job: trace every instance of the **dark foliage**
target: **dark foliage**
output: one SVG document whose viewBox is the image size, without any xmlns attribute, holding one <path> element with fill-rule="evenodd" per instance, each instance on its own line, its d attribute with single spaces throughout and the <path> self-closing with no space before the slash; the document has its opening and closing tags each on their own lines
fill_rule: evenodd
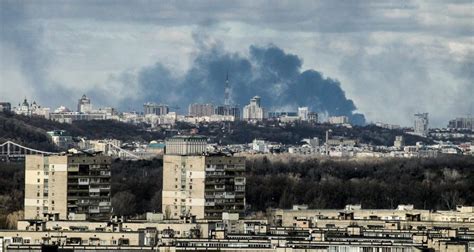
<svg viewBox="0 0 474 252">
<path fill-rule="evenodd" d="M 121 197 L 125 196 L 118 193 L 127 192 L 135 197 L 134 202 L 135 207 L 134 209 L 137 214 L 144 213 L 148 211 L 161 211 L 161 202 L 157 202 L 156 194 L 158 194 L 161 201 L 162 177 L 162 159 L 154 159 L 152 160 L 129 161 L 121 160 L 116 160 L 112 165 L 112 197 L 116 198 L 118 194 Z M 117 214 L 125 213 L 127 216 L 128 212 L 124 211 L 119 201 L 114 201 L 113 199 L 112 203 Z"/>
<path fill-rule="evenodd" d="M 347 204 L 361 204 L 365 208 L 393 208 L 400 204 L 414 204 L 416 208 L 427 209 L 454 209 L 457 204 L 474 204 L 474 157 L 447 156 L 434 159 L 396 159 L 352 161 L 318 160 L 314 159 L 302 160 L 271 161 L 266 157 L 249 160 L 247 164 L 247 201 L 253 210 L 258 210 L 262 211 L 269 207 L 282 207 L 287 208 L 294 204 L 307 204 L 313 208 L 342 208 Z"/>
<path fill-rule="evenodd" d="M 24 195 L 24 163 L 6 163 L 0 162 L 0 229 L 6 228 L 6 216 L 10 213 L 23 209 Z"/>
</svg>

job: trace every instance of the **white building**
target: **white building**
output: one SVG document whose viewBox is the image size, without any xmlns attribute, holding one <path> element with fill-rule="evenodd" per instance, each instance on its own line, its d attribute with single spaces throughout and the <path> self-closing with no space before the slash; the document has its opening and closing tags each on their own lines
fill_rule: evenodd
<svg viewBox="0 0 474 252">
<path fill-rule="evenodd" d="M 428 113 L 418 113 L 413 116 L 415 116 L 414 125 L 414 133 L 417 135 L 423 136 L 427 136 L 428 134 L 428 126 L 429 122 L 428 117 Z"/>
<path fill-rule="evenodd" d="M 263 153 L 268 153 L 270 152 L 269 143 L 264 140 L 256 139 L 254 139 L 252 143 L 252 150 L 256 152 Z"/>
<path fill-rule="evenodd" d="M 50 112 L 50 108 L 46 108 L 42 107 L 35 102 L 35 101 L 31 104 L 29 104 L 26 98 L 25 98 L 23 102 L 13 109 L 13 112 L 20 115 L 31 116 L 40 116 L 49 119 Z"/>
<path fill-rule="evenodd" d="M 243 119 L 249 121 L 261 121 L 265 118 L 265 114 L 264 109 L 261 105 L 261 99 L 259 96 L 255 96 L 250 100 L 250 104 L 245 106 L 243 110 Z"/>
<path fill-rule="evenodd" d="M 298 107 L 298 117 L 303 121 L 307 121 L 308 119 L 309 110 L 308 107 Z"/>
<path fill-rule="evenodd" d="M 88 113 L 92 111 L 91 99 L 87 98 L 85 94 L 78 100 L 77 111 L 77 112 L 84 113 Z"/>
<path fill-rule="evenodd" d="M 349 122 L 349 118 L 346 116 L 333 116 L 328 118 L 328 122 L 331 124 L 348 124 Z"/>
<path fill-rule="evenodd" d="M 201 104 L 193 103 L 195 104 L 190 104 L 188 110 L 190 116 L 195 116 L 199 117 L 206 116 L 211 116 L 215 114 L 215 109 L 213 104 Z"/>
</svg>

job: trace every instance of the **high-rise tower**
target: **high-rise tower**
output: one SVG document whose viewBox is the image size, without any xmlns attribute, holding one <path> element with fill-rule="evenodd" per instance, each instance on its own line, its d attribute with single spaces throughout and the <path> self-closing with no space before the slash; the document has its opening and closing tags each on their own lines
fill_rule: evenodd
<svg viewBox="0 0 474 252">
<path fill-rule="evenodd" d="M 224 97 L 224 105 L 229 106 L 230 104 L 230 86 L 228 74 L 227 72 L 225 84 Z"/>
</svg>

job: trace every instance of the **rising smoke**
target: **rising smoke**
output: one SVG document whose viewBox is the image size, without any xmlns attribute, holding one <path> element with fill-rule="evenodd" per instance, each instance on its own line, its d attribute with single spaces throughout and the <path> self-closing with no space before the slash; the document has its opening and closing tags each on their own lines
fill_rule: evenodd
<svg viewBox="0 0 474 252">
<path fill-rule="evenodd" d="M 357 109 L 352 100 L 348 99 L 337 80 L 325 77 L 319 72 L 315 70 L 302 70 L 302 59 L 296 55 L 289 54 L 275 45 L 262 46 L 250 45 L 248 56 L 229 52 L 218 46 L 201 49 L 194 60 L 191 67 L 182 78 L 174 78 L 169 70 L 159 63 L 141 70 L 138 75 L 138 86 L 143 90 L 142 99 L 146 101 L 155 101 L 185 108 L 189 102 L 223 104 L 224 85 L 225 79 L 228 71 L 232 90 L 231 97 L 233 102 L 242 107 L 249 102 L 250 98 L 256 95 L 261 96 L 263 105 L 270 110 L 289 109 L 296 111 L 298 106 L 307 106 L 313 111 L 329 115 L 344 115 L 349 117 L 353 124 L 365 124 L 365 115 L 353 112 Z"/>
</svg>

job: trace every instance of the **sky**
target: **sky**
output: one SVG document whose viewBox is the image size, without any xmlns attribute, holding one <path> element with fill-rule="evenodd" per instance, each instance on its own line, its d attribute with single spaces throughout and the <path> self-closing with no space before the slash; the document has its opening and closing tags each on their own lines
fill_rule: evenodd
<svg viewBox="0 0 474 252">
<path fill-rule="evenodd" d="M 82 94 L 90 95 L 94 106 L 113 106 L 125 110 L 131 109 L 140 110 L 143 103 L 148 101 L 161 102 L 182 108 L 192 102 L 220 102 L 225 76 L 229 73 L 235 103 L 242 106 L 254 95 L 262 95 L 262 103 L 270 110 L 296 110 L 297 106 L 307 106 L 323 115 L 347 115 L 357 121 L 380 122 L 412 126 L 414 112 L 429 112 L 431 127 L 445 127 L 449 119 L 474 113 L 474 2 L 470 1 L 296 1 L 119 1 L 46 1 L 0 0 L 0 100 L 17 104 L 26 97 L 52 109 L 62 104 L 72 109 Z"/>
</svg>

